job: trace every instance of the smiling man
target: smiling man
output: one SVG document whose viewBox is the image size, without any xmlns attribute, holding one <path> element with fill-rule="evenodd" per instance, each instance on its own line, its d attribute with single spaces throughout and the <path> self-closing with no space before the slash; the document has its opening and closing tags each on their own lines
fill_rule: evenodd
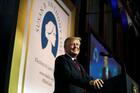
<svg viewBox="0 0 140 93">
<path fill-rule="evenodd" d="M 55 88 L 54 93 L 88 93 L 89 90 L 95 91 L 98 90 L 103 87 L 104 82 L 100 79 L 93 80 L 93 78 L 88 75 L 81 64 L 77 61 L 77 57 L 80 52 L 80 44 L 81 38 L 79 37 L 68 37 L 65 41 L 64 43 L 65 55 L 61 55 L 56 58 L 55 63 L 54 77 L 55 81 Z"/>
</svg>

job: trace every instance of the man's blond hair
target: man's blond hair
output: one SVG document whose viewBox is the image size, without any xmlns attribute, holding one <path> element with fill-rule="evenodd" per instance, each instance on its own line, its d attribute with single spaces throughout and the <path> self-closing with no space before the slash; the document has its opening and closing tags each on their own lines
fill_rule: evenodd
<svg viewBox="0 0 140 93">
<path fill-rule="evenodd" d="M 74 40 L 78 40 L 81 41 L 81 38 L 79 37 L 70 37 L 66 38 L 66 40 L 64 42 L 64 48 L 66 48 L 67 43 Z"/>
</svg>

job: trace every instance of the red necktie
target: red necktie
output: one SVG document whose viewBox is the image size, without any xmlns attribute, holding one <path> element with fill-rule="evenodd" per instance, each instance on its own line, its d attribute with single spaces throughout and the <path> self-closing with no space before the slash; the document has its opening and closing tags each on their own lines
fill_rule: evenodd
<svg viewBox="0 0 140 93">
<path fill-rule="evenodd" d="M 80 65 L 76 59 L 74 59 L 74 63 L 76 67 L 79 71 L 82 76 L 81 68 L 80 70 Z M 84 89 L 84 93 L 86 93 L 86 89 Z"/>
<path fill-rule="evenodd" d="M 81 73 L 80 65 L 79 64 L 76 59 L 74 59 L 74 63 L 76 67 L 79 71 Z"/>
</svg>

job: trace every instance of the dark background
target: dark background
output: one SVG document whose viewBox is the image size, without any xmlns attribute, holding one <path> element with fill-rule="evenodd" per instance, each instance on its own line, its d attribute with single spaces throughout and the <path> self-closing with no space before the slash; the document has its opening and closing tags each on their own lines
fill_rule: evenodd
<svg viewBox="0 0 140 93">
<path fill-rule="evenodd" d="M 0 44 L 0 85 L 1 93 L 7 93 L 8 91 L 9 78 L 11 66 L 13 49 L 15 34 L 16 30 L 17 20 L 18 14 L 19 0 L 0 0 Z M 140 84 L 139 75 L 138 77 L 139 72 L 138 72 L 140 69 L 138 65 L 138 62 L 140 62 L 139 53 L 140 47 L 139 42 L 140 38 L 139 33 L 137 36 L 134 32 L 134 28 L 130 26 L 129 31 L 129 33 L 125 34 L 123 40 L 125 43 L 118 45 L 117 44 L 117 42 L 113 44 L 115 45 L 123 47 L 125 51 L 120 51 L 122 50 L 116 51 L 118 47 L 112 47 L 111 51 L 116 58 L 121 61 L 125 61 L 125 62 L 121 64 L 124 64 L 127 72 L 138 84 Z M 77 11 L 76 15 L 78 16 L 76 20 L 76 34 L 77 36 L 81 36 L 83 39 L 81 49 L 81 53 L 80 57 L 82 61 L 83 60 L 87 61 L 88 52 L 86 52 L 87 48 L 88 40 L 88 34 L 89 33 L 85 32 L 86 26 L 86 21 L 87 11 L 86 13 L 87 1 L 85 0 L 71 0 L 76 7 Z M 140 31 L 139 27 L 140 17 L 140 9 L 138 8 L 139 4 L 138 0 L 133 0 L 128 0 L 131 4 L 130 8 L 132 9 L 132 19 L 134 19 L 134 22 L 138 30 L 138 34 Z M 88 68 L 87 64 L 83 63 L 81 64 L 85 65 L 85 68 L 88 69 Z M 99 34 L 98 37 L 101 37 L 102 34 Z M 128 55 L 123 55 L 123 54 L 127 54 Z M 127 0 L 123 0 L 121 1 L 125 1 Z M 106 46 L 108 47 L 107 43 Z M 103 1 L 101 0 L 100 0 L 101 2 Z"/>
</svg>

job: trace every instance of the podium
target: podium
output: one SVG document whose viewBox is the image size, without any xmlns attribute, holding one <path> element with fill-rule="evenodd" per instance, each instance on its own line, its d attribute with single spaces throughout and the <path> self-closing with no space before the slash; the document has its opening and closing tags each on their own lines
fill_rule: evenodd
<svg viewBox="0 0 140 93">
<path fill-rule="evenodd" d="M 126 74 L 121 74 L 117 76 L 111 78 L 107 80 L 104 80 L 104 87 L 98 91 L 96 92 L 99 93 L 139 93 L 139 89 L 138 84 L 133 81 L 133 79 L 132 79 L 127 75 L 129 74 L 124 73 Z"/>
</svg>

